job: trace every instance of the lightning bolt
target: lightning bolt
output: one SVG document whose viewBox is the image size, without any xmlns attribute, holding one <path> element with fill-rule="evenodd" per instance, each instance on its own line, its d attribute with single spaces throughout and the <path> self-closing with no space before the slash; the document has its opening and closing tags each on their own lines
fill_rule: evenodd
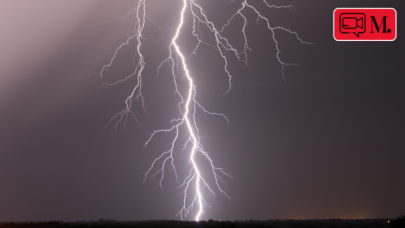
<svg viewBox="0 0 405 228">
<path fill-rule="evenodd" d="M 195 212 L 195 220 L 199 221 L 204 211 L 204 206 L 208 206 L 203 195 L 205 189 L 214 196 L 217 192 L 208 184 L 207 177 L 201 171 L 201 163 L 196 158 L 205 158 L 208 162 L 215 187 L 225 197 L 230 198 L 222 188 L 221 184 L 225 183 L 222 176 L 233 178 L 225 169 L 217 167 L 201 143 L 196 117 L 197 109 L 207 114 L 222 117 L 229 123 L 227 118 L 224 114 L 207 111 L 196 99 L 196 86 L 187 64 L 187 59 L 178 42 L 179 35 L 183 28 L 186 10 L 190 11 L 193 23 L 192 34 L 198 42 L 192 53 L 189 57 L 196 54 L 197 50 L 203 45 L 213 48 L 218 51 L 224 62 L 224 70 L 228 77 L 229 86 L 225 94 L 231 90 L 231 85 L 232 76 L 228 68 L 228 60 L 223 52 L 230 52 L 248 68 L 248 50 L 251 52 L 245 30 L 248 25 L 248 20 L 245 14 L 247 10 L 253 11 L 257 17 L 257 24 L 260 19 L 266 22 L 267 27 L 271 32 L 277 51 L 276 56 L 281 66 L 281 74 L 284 80 L 284 67 L 290 65 L 298 66 L 298 64 L 283 62 L 280 57 L 279 43 L 275 36 L 275 32 L 279 30 L 293 34 L 301 44 L 312 44 L 301 39 L 296 32 L 282 27 L 272 27 L 268 19 L 261 14 L 255 7 L 249 4 L 247 0 L 242 1 L 241 6 L 219 30 L 208 18 L 202 6 L 195 0 L 183 0 L 179 20 L 169 46 L 169 56 L 157 67 L 157 76 L 164 63 L 169 63 L 171 67 L 171 75 L 173 79 L 175 93 L 180 99 L 178 106 L 180 117 L 171 121 L 172 127 L 153 131 L 145 143 L 146 147 L 157 134 L 165 132 L 175 132 L 170 148 L 155 159 L 145 174 L 144 182 L 160 161 L 162 166 L 151 176 L 161 175 L 159 184 L 163 191 L 162 182 L 165 176 L 166 166 L 170 166 L 180 187 L 184 189 L 183 194 L 183 205 L 178 213 L 181 220 L 185 219 L 190 213 Z M 113 86 L 127 81 L 131 78 L 136 77 L 136 84 L 125 101 L 125 108 L 113 116 L 108 123 L 114 125 L 116 132 L 120 124 L 126 127 L 128 116 L 132 116 L 138 123 L 137 119 L 132 110 L 133 100 L 140 100 L 144 111 L 147 112 L 146 105 L 142 91 L 142 79 L 145 63 L 141 50 L 142 44 L 142 33 L 147 19 L 156 27 L 160 29 L 146 14 L 146 0 L 139 0 L 137 6 L 131 11 L 122 17 L 118 17 L 113 20 L 126 18 L 133 13 L 136 18 L 133 34 L 128 36 L 127 40 L 116 49 L 109 63 L 103 66 L 99 76 L 103 86 Z M 113 64 L 118 52 L 133 40 L 137 43 L 134 59 L 134 72 L 123 79 L 112 83 L 104 82 L 104 71 Z M 180 184 L 178 174 L 174 164 L 175 154 L 175 146 L 180 140 L 179 134 L 184 125 L 187 130 L 188 137 L 183 143 L 183 151 L 190 145 L 189 160 L 191 164 L 188 174 Z M 222 34 L 232 21 L 239 16 L 244 20 L 241 31 L 244 39 L 244 44 L 240 51 L 231 44 Z M 177 79 L 179 72 L 179 63 L 184 77 L 188 82 L 187 92 L 184 96 L 178 89 Z M 203 23 L 215 37 L 215 43 L 211 44 L 203 40 L 200 27 Z M 267 7 L 276 9 L 287 8 L 295 12 L 293 5 L 283 6 L 270 5 L 267 1 L 262 0 Z"/>
</svg>

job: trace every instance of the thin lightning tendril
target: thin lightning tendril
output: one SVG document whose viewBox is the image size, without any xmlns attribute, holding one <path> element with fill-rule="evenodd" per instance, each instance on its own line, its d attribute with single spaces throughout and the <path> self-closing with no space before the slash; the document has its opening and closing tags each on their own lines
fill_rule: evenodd
<svg viewBox="0 0 405 228">
<path fill-rule="evenodd" d="M 204 206 L 208 206 L 203 196 L 203 192 L 205 188 L 210 194 L 215 195 L 215 191 L 208 183 L 205 176 L 201 171 L 200 163 L 196 160 L 198 155 L 205 158 L 208 162 L 215 186 L 221 194 L 228 198 L 230 198 L 220 185 L 224 183 L 222 176 L 233 177 L 223 169 L 215 166 L 213 161 L 202 146 L 196 119 L 197 109 L 201 110 L 206 114 L 223 117 L 229 123 L 228 119 L 224 114 L 207 111 L 196 99 L 196 86 L 187 65 L 187 60 L 177 41 L 184 24 L 186 9 L 190 11 L 193 22 L 192 34 L 198 42 L 192 53 L 188 58 L 196 54 L 202 44 L 217 50 L 224 62 L 224 70 L 227 74 L 229 85 L 224 95 L 230 91 L 232 86 L 231 82 L 232 76 L 228 68 L 228 61 L 224 52 L 230 52 L 248 68 L 248 51 L 252 50 L 249 46 L 245 30 L 248 25 L 248 20 L 244 13 L 249 9 L 257 15 L 256 23 L 261 19 L 265 21 L 268 28 L 271 32 L 277 51 L 276 55 L 281 67 L 281 74 L 285 82 L 284 66 L 292 65 L 297 66 L 298 64 L 283 62 L 280 58 L 279 43 L 275 36 L 275 31 L 280 30 L 294 35 L 301 44 L 313 44 L 300 39 L 297 33 L 282 27 L 271 27 L 269 20 L 265 17 L 254 7 L 244 0 L 240 7 L 220 30 L 208 18 L 202 6 L 198 4 L 196 0 L 182 0 L 183 5 L 179 16 L 179 20 L 169 46 L 169 56 L 157 67 L 157 77 L 163 64 L 168 63 L 171 67 L 171 74 L 173 78 L 175 93 L 182 100 L 177 104 L 181 118 L 171 120 L 172 127 L 153 131 L 145 144 L 145 148 L 157 134 L 165 132 L 175 132 L 170 148 L 155 159 L 145 174 L 144 182 L 160 161 L 162 166 L 151 176 L 160 175 L 159 185 L 163 191 L 162 182 L 165 176 L 165 169 L 168 164 L 173 171 L 180 188 L 184 188 L 183 205 L 178 213 L 182 221 L 197 207 L 195 220 L 199 221 L 201 216 L 204 212 Z M 107 124 L 114 124 L 116 132 L 121 123 L 125 128 L 129 114 L 138 122 L 132 110 L 133 100 L 140 100 L 144 110 L 147 114 L 147 107 L 142 92 L 142 74 L 145 68 L 145 61 L 141 51 L 142 43 L 142 34 L 146 20 L 150 21 L 154 26 L 161 30 L 146 13 L 146 0 L 140 0 L 135 8 L 122 17 L 115 18 L 112 22 L 118 19 L 124 19 L 135 13 L 136 20 L 133 34 L 128 36 L 127 40 L 116 49 L 109 63 L 103 66 L 99 76 L 103 86 L 112 86 L 126 81 L 136 76 L 136 84 L 125 101 L 125 108 L 113 116 Z M 134 59 L 134 69 L 133 73 L 114 83 L 104 83 L 104 71 L 112 65 L 119 51 L 135 39 L 137 44 Z M 191 150 L 189 156 L 191 167 L 186 178 L 180 184 L 177 170 L 174 164 L 175 145 L 179 140 L 179 134 L 182 126 L 186 127 L 188 134 L 187 140 L 183 144 L 182 153 L 191 143 Z M 242 50 L 238 51 L 222 34 L 236 16 L 243 18 L 242 34 L 244 41 Z M 178 89 L 176 75 L 180 74 L 179 64 L 188 82 L 188 88 L 186 96 L 182 95 Z M 201 39 L 202 35 L 199 25 L 205 25 L 215 37 L 215 44 L 211 44 Z M 269 5 L 266 0 L 262 0 L 267 7 L 276 9 L 287 8 L 296 11 L 293 5 L 283 6 Z M 195 193 L 191 193 L 192 185 L 194 185 Z"/>
</svg>

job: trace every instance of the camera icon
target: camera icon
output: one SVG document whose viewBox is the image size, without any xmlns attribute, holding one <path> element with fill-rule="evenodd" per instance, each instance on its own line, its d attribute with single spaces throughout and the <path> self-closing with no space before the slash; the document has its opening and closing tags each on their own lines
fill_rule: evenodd
<svg viewBox="0 0 405 228">
<path fill-rule="evenodd" d="M 366 17 L 364 13 L 341 13 L 339 19 L 339 28 L 341 33 L 352 33 L 356 35 L 358 38 L 361 33 L 365 33 L 366 29 Z"/>
</svg>

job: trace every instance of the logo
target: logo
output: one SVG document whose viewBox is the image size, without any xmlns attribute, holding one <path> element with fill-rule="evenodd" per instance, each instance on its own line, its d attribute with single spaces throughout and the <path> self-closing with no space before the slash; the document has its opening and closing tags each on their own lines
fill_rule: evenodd
<svg viewBox="0 0 405 228">
<path fill-rule="evenodd" d="M 397 34 L 397 14 L 395 9 L 391 8 L 338 8 L 334 10 L 333 17 L 333 26 L 334 24 L 333 34 L 336 41 L 395 41 Z"/>
</svg>

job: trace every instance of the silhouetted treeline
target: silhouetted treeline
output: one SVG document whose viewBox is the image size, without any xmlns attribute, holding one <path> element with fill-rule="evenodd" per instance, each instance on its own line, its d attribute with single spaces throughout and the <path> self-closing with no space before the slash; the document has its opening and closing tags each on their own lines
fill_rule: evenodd
<svg viewBox="0 0 405 228">
<path fill-rule="evenodd" d="M 214 220 L 196 222 L 188 221 L 169 221 L 165 220 L 159 221 L 136 221 L 120 222 L 113 220 L 103 220 L 84 222 L 64 222 L 60 221 L 44 222 L 32 222 L 20 223 L 6 222 L 0 223 L 0 228 L 83 228 L 153 228 L 157 227 L 168 228 L 243 228 L 247 227 L 268 228 L 405 228 L 405 215 L 396 219 L 371 219 L 349 220 L 336 219 L 322 220 L 276 220 L 256 221 L 252 220 L 238 221 L 212 221 Z"/>
<path fill-rule="evenodd" d="M 402 216 L 400 217 L 395 220 L 390 222 L 390 228 L 405 228 L 405 216 Z"/>
</svg>

